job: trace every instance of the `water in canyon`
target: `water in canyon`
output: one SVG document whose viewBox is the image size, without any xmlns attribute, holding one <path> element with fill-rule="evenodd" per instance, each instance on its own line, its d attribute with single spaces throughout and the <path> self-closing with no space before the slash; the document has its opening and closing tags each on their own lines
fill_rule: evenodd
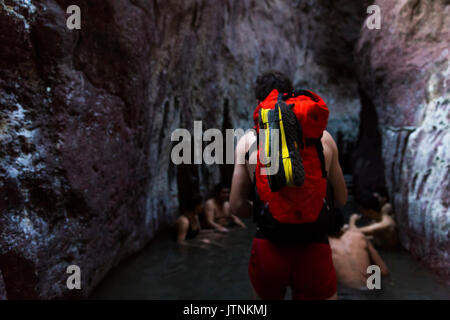
<svg viewBox="0 0 450 320">
<path fill-rule="evenodd" d="M 223 235 L 215 241 L 224 246 L 188 247 L 180 246 L 173 241 L 172 235 L 168 232 L 160 233 L 144 250 L 123 262 L 117 267 L 112 270 L 91 295 L 91 299 L 204 299 L 208 300 L 255 299 L 250 283 L 247 270 L 252 238 L 255 232 L 255 226 L 250 218 L 244 221 L 250 229 L 235 228 L 229 233 Z M 379 250 L 380 254 L 389 267 L 390 276 L 382 279 L 381 290 L 360 291 L 338 285 L 338 298 L 347 300 L 370 299 L 450 299 L 450 290 L 441 279 L 402 249 L 391 251 Z M 344 209 L 346 216 L 356 211 L 352 197 Z M 286 295 L 286 300 L 291 298 L 289 290 Z"/>
</svg>

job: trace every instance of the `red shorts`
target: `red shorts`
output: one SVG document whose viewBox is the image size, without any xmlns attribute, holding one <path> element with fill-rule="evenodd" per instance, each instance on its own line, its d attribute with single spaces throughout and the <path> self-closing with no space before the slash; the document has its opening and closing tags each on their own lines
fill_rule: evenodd
<svg viewBox="0 0 450 320">
<path fill-rule="evenodd" d="M 305 244 L 300 244 L 288 247 L 275 244 L 267 240 L 254 238 L 251 253 L 249 264 L 249 274 L 253 287 L 260 298 L 270 300 L 284 299 L 288 285 L 292 290 L 292 297 L 297 300 L 301 299 L 318 300 L 327 299 L 333 296 L 336 292 L 336 275 L 332 260 L 330 244 L 321 243 Z"/>
</svg>

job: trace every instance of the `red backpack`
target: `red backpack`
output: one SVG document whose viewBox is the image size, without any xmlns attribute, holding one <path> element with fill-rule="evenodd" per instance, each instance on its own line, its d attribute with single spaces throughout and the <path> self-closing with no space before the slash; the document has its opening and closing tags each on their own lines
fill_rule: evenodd
<svg viewBox="0 0 450 320">
<path fill-rule="evenodd" d="M 259 104 L 254 113 L 255 126 L 259 137 L 259 129 L 263 126 L 267 129 L 274 122 L 277 128 L 281 128 L 280 140 L 280 148 L 285 141 L 281 142 L 284 139 L 289 139 L 289 133 L 283 130 L 283 122 L 287 121 L 286 112 L 294 112 L 290 119 L 296 119 L 296 138 L 300 143 L 295 142 L 295 147 L 286 152 L 287 148 L 281 151 L 279 159 L 282 171 L 283 184 L 278 184 L 276 176 L 266 175 L 262 171 L 271 165 L 261 163 L 260 153 L 266 150 L 268 145 L 258 139 L 258 157 L 255 175 L 256 187 L 260 200 L 267 206 L 271 214 L 278 222 L 286 224 L 299 224 L 313 222 L 317 219 L 323 207 L 327 186 L 327 176 L 321 138 L 328 121 L 329 111 L 325 103 L 317 94 L 305 90 L 288 94 L 280 94 L 277 90 L 273 90 L 264 101 Z M 294 162 L 296 157 L 301 160 L 302 174 L 292 175 L 292 167 L 299 165 Z M 267 120 L 267 112 L 271 112 L 272 120 Z M 285 122 L 284 128 L 288 127 Z"/>
</svg>

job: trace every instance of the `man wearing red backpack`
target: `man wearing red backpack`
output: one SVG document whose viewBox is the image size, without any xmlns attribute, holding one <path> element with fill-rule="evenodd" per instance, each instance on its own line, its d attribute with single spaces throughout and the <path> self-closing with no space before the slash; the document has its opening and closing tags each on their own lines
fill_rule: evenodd
<svg viewBox="0 0 450 320">
<path fill-rule="evenodd" d="M 253 241 L 249 266 L 249 274 L 254 290 L 261 299 L 284 299 L 287 287 L 291 287 L 293 299 L 336 299 L 336 277 L 327 235 L 330 225 L 331 208 L 345 205 L 347 198 L 347 190 L 339 162 L 337 146 L 330 134 L 325 130 L 329 114 L 327 106 L 317 94 L 303 90 L 295 93 L 291 82 L 287 76 L 277 71 L 270 71 L 257 78 L 255 92 L 258 105 L 253 114 L 257 135 L 251 132 L 242 137 L 237 146 L 230 200 L 231 209 L 233 213 L 244 217 L 252 214 L 257 226 L 257 232 Z M 271 162 L 263 161 L 264 157 L 269 158 Z M 245 157 L 245 162 L 238 161 Z"/>
</svg>

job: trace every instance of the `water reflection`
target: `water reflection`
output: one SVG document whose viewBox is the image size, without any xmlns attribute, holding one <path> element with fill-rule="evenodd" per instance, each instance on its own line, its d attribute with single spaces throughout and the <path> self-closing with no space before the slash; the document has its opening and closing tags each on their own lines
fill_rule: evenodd
<svg viewBox="0 0 450 320">
<path fill-rule="evenodd" d="M 93 293 L 91 299 L 239 299 L 252 299 L 253 295 L 247 271 L 251 242 L 255 227 L 251 221 L 247 219 L 248 230 L 237 228 L 215 240 L 224 247 L 208 246 L 203 248 L 178 246 L 173 240 L 170 234 L 161 234 L 143 251 L 124 262 L 114 269 Z M 391 276 L 382 280 L 382 290 L 362 292 L 338 286 L 338 294 L 340 299 L 450 299 L 450 290 L 441 282 L 439 278 L 402 250 L 395 251 L 379 251 L 391 271 Z M 290 297 L 289 292 L 286 298 Z"/>
</svg>

